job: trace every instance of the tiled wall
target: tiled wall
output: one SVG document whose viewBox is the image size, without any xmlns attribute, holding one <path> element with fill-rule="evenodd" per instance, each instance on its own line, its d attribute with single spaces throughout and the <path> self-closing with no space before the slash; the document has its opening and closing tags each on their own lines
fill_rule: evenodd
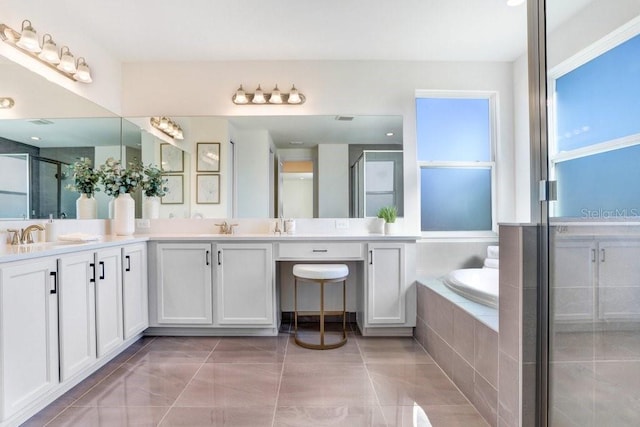
<svg viewBox="0 0 640 427">
<path fill-rule="evenodd" d="M 537 249 L 538 230 L 536 226 L 526 225 L 501 225 L 500 229 L 499 318 L 499 347 L 498 420 L 501 427 L 535 426 L 536 369 L 537 281 L 538 260 Z"/>
<path fill-rule="evenodd" d="M 498 333 L 473 317 L 459 307 L 426 286 L 418 285 L 417 323 L 415 337 L 478 410 L 491 426 L 497 426 L 498 374 Z"/>
</svg>

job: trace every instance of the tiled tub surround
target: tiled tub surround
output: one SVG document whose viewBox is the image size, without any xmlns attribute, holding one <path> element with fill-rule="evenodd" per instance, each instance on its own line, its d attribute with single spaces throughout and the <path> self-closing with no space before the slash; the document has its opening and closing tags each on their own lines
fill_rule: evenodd
<svg viewBox="0 0 640 427">
<path fill-rule="evenodd" d="M 417 291 L 417 318 L 415 336 L 438 364 L 477 409 L 488 423 L 493 426 L 497 426 L 498 376 L 498 310 L 470 301 L 448 289 L 439 279 L 425 278 L 419 280 Z"/>
</svg>

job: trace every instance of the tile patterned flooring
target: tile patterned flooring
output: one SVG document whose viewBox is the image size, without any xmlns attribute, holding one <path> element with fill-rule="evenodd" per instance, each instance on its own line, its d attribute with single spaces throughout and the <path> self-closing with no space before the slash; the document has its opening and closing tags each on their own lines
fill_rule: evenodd
<svg viewBox="0 0 640 427">
<path fill-rule="evenodd" d="M 339 349 L 319 351 L 298 347 L 288 331 L 275 337 L 144 337 L 114 360 L 26 422 L 24 426 L 285 426 L 349 426 L 471 427 L 487 425 L 481 416 L 414 338 L 366 338 L 353 331 L 349 333 L 347 344 Z"/>
</svg>

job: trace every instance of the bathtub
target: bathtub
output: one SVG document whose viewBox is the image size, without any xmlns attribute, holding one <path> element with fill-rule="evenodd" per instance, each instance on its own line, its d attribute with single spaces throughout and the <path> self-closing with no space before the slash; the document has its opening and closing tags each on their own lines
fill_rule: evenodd
<svg viewBox="0 0 640 427">
<path fill-rule="evenodd" d="M 455 270 L 446 275 L 443 280 L 444 284 L 455 292 L 470 300 L 483 304 L 490 307 L 497 308 L 499 289 L 498 284 L 499 270 L 494 268 L 470 268 L 468 269 L 461 269 Z"/>
</svg>

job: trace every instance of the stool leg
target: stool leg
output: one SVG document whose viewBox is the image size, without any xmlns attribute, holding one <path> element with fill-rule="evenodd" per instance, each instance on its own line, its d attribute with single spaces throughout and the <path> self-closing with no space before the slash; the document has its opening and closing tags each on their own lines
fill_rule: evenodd
<svg viewBox="0 0 640 427">
<path fill-rule="evenodd" d="M 294 278 L 294 334 L 297 338 L 298 324 L 298 320 L 297 299 L 297 278 Z"/>
<path fill-rule="evenodd" d="M 346 338 L 346 278 L 343 282 L 343 338 Z"/>
<path fill-rule="evenodd" d="M 324 281 L 320 281 L 320 294 L 321 292 L 320 299 L 320 343 L 321 347 L 324 347 L 325 343 L 324 336 L 325 332 L 324 315 Z"/>
</svg>

